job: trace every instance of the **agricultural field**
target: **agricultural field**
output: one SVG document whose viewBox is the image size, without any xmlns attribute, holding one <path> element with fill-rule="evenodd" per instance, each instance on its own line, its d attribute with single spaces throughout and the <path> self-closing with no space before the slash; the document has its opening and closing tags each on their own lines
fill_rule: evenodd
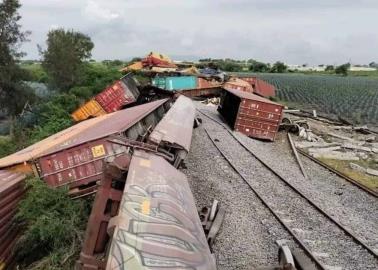
<svg viewBox="0 0 378 270">
<path fill-rule="evenodd" d="M 278 98 L 289 106 L 295 106 L 304 109 L 312 110 L 314 109 L 321 113 L 331 116 L 339 116 L 356 124 L 367 124 L 378 125 L 378 79 L 371 77 L 344 77 L 321 75 L 283 74 L 255 74 L 259 77 L 276 86 Z"/>
</svg>

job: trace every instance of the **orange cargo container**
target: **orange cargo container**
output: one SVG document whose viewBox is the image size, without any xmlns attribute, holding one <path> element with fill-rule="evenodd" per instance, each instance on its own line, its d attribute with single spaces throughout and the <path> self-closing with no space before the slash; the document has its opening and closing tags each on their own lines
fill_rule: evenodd
<svg viewBox="0 0 378 270">
<path fill-rule="evenodd" d="M 225 82 L 225 83 L 223 87 L 227 90 L 237 90 L 250 93 L 253 93 L 253 89 L 251 84 L 245 81 L 238 78 L 232 78 Z"/>
<path fill-rule="evenodd" d="M 83 105 L 81 107 L 71 114 L 71 115 L 75 122 L 81 121 L 86 119 L 103 115 L 107 114 L 107 113 L 100 105 L 96 100 L 92 99 Z"/>
</svg>

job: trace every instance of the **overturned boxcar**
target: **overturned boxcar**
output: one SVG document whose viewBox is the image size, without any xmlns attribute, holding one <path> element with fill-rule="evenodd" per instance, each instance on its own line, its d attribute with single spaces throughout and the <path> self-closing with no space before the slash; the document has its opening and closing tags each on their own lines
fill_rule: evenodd
<svg viewBox="0 0 378 270">
<path fill-rule="evenodd" d="M 226 89 L 222 94 L 220 103 L 218 110 L 232 128 L 250 137 L 274 141 L 282 118 L 282 113 L 284 106 L 254 94 L 246 92 L 230 89 Z"/>
</svg>

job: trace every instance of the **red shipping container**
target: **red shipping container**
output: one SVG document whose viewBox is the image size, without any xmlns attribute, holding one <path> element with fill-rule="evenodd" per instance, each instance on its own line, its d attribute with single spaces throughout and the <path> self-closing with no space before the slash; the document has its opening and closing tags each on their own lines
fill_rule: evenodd
<svg viewBox="0 0 378 270">
<path fill-rule="evenodd" d="M 139 95 L 139 91 L 138 91 L 136 83 L 130 74 L 128 74 L 116 82 L 111 86 L 107 88 L 96 96 L 95 99 L 107 113 L 109 113 L 120 110 L 124 106 L 136 102 Z"/>
<path fill-rule="evenodd" d="M 100 180 L 103 172 L 103 160 L 105 157 L 114 156 L 122 152 L 126 152 L 127 148 L 110 142 L 105 138 L 97 140 L 93 141 L 68 149 L 40 158 L 39 163 L 39 169 L 41 176 L 48 185 L 52 187 L 57 187 L 69 184 L 70 189 L 87 185 L 91 183 L 95 184 L 95 181 Z"/>
<path fill-rule="evenodd" d="M 13 253 L 14 246 L 18 238 L 18 226 L 12 221 L 16 213 L 18 208 L 18 204 L 22 198 L 25 192 L 24 186 L 24 182 L 26 177 L 24 174 L 12 172 L 4 170 L 0 170 L 0 269 L 10 269 L 10 265 L 14 257 L 14 251 Z"/>
<path fill-rule="evenodd" d="M 236 90 L 226 90 L 222 95 L 220 104 L 218 110 L 233 129 L 242 133 L 250 137 L 274 141 L 276 135 L 281 121 L 283 108 L 284 106 L 254 94 Z"/>
<path fill-rule="evenodd" d="M 70 194 L 78 196 L 95 192 L 96 186 L 96 182 L 102 178 L 104 170 L 103 165 L 103 160 L 108 157 L 114 157 L 127 152 L 128 148 L 119 144 L 110 141 L 110 137 L 114 135 L 121 134 L 133 140 L 145 133 L 148 127 L 154 127 L 165 113 L 164 105 L 168 100 L 164 99 L 134 107 L 86 121 L 92 124 L 69 137 L 66 133 L 66 139 L 56 146 L 43 156 L 38 159 L 36 166 L 40 177 L 51 187 L 56 187 L 68 185 L 70 190 Z M 76 126 L 87 124 L 83 122 Z"/>
</svg>

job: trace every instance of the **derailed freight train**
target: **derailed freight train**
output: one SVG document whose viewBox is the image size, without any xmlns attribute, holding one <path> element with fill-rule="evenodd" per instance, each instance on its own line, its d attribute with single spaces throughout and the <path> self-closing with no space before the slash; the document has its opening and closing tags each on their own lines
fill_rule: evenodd
<svg viewBox="0 0 378 270">
<path fill-rule="evenodd" d="M 105 173 L 101 185 L 98 190 L 89 220 L 83 247 L 77 267 L 83 269 L 216 269 L 215 261 L 210 251 L 208 243 L 209 237 L 205 235 L 203 228 L 203 220 L 200 220 L 188 182 L 185 175 L 176 169 L 188 153 L 191 142 L 195 112 L 194 105 L 188 97 L 180 96 L 170 109 L 147 137 L 134 140 L 122 138 L 115 136 L 112 141 L 127 148 L 123 155 L 105 160 Z M 219 216 L 217 224 L 219 226 L 222 215 Z"/>
</svg>

